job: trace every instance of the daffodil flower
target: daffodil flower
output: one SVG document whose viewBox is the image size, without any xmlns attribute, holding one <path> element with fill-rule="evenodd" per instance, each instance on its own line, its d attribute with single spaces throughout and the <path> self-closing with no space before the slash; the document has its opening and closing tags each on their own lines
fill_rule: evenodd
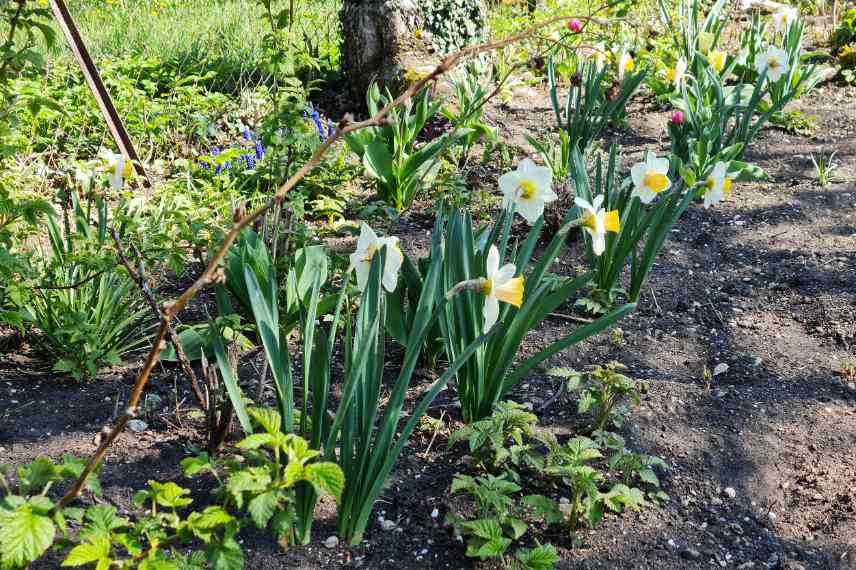
<svg viewBox="0 0 856 570">
<path fill-rule="evenodd" d="M 726 60 L 726 52 L 719 50 L 711 50 L 707 56 L 709 62 L 711 66 L 717 73 L 721 73 L 725 66 Z"/>
<path fill-rule="evenodd" d="M 704 184 L 706 189 L 704 195 L 704 207 L 707 208 L 720 202 L 726 196 L 730 195 L 731 190 L 733 183 L 732 179 L 728 175 L 728 164 L 724 162 L 717 162 Z"/>
<path fill-rule="evenodd" d="M 666 158 L 657 158 L 655 154 L 649 151 L 642 162 L 638 163 L 631 168 L 631 176 L 634 186 L 633 195 L 638 196 L 642 203 L 647 204 L 651 202 L 657 195 L 671 187 L 671 182 L 668 177 L 669 165 L 669 160 Z"/>
<path fill-rule="evenodd" d="M 632 73 L 635 68 L 635 62 L 633 58 L 627 50 L 623 50 L 619 60 L 618 79 L 621 81 L 626 73 Z"/>
<path fill-rule="evenodd" d="M 122 154 L 117 154 L 103 148 L 98 155 L 108 164 L 105 168 L 110 185 L 115 190 L 122 190 L 124 179 L 129 177 L 132 172 L 132 163 L 125 158 Z"/>
<path fill-rule="evenodd" d="M 772 82 L 777 82 L 783 75 L 789 71 L 789 58 L 787 52 L 780 48 L 770 46 L 766 51 L 758 55 L 756 66 L 758 73 L 763 74 L 766 70 L 768 79 Z"/>
<path fill-rule="evenodd" d="M 593 52 L 591 56 L 595 63 L 597 70 L 600 71 L 606 64 L 608 58 L 608 54 L 605 46 L 603 42 L 599 42 L 593 46 Z"/>
<path fill-rule="evenodd" d="M 373 256 L 384 246 L 386 246 L 386 255 L 383 269 L 382 282 L 383 286 L 387 291 L 392 292 L 396 289 L 399 270 L 403 262 L 403 254 L 399 246 L 399 239 L 395 237 L 379 238 L 375 232 L 366 224 L 362 222 L 360 235 L 357 244 L 356 251 L 350 255 L 350 270 L 355 270 L 357 278 L 357 284 L 360 291 L 364 291 L 368 281 Z"/>
<path fill-rule="evenodd" d="M 706 54 L 712 49 L 715 38 L 715 35 L 710 32 L 703 32 L 698 33 L 698 49 L 702 54 Z"/>
<path fill-rule="evenodd" d="M 786 33 L 790 26 L 797 18 L 798 14 L 796 9 L 792 7 L 786 7 L 777 12 L 772 16 L 776 32 L 781 33 Z"/>
<path fill-rule="evenodd" d="M 574 203 L 584 211 L 582 218 L 583 228 L 588 232 L 592 239 L 592 247 L 595 255 L 599 256 L 604 252 L 606 243 L 605 239 L 607 232 L 619 233 L 620 229 L 620 222 L 618 210 L 612 210 L 607 212 L 606 209 L 601 207 L 604 199 L 603 195 L 596 196 L 591 204 L 580 197 L 575 198 Z"/>
<path fill-rule="evenodd" d="M 552 173 L 550 168 L 538 166 L 530 159 L 526 158 L 519 163 L 517 169 L 501 176 L 498 183 L 504 197 L 503 207 L 507 208 L 514 204 L 516 211 L 531 224 L 535 223 L 544 211 L 545 204 L 554 201 L 559 197 L 551 189 Z"/>
<path fill-rule="evenodd" d="M 499 252 L 495 245 L 491 245 L 486 262 L 486 278 L 479 281 L 479 291 L 486 296 L 483 311 L 484 322 L 482 332 L 487 333 L 497 321 L 499 314 L 499 302 L 507 303 L 519 308 L 522 304 L 524 291 L 524 277 L 513 277 L 516 272 L 516 266 L 509 263 L 499 268 Z"/>
<path fill-rule="evenodd" d="M 679 58 L 674 68 L 668 68 L 666 71 L 666 80 L 675 85 L 675 86 L 679 86 L 685 77 L 687 67 L 687 63 L 683 58 Z"/>
</svg>

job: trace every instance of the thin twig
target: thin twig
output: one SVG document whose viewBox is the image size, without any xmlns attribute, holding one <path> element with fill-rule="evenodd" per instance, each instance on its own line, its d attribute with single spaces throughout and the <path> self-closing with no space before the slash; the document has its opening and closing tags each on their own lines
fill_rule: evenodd
<svg viewBox="0 0 856 570">
<path fill-rule="evenodd" d="M 549 317 L 559 318 L 565 320 L 585 324 L 590 324 L 595 321 L 592 319 L 559 313 L 548 313 Z"/>
<path fill-rule="evenodd" d="M 139 250 L 132 244 L 132 248 L 139 261 L 139 271 L 135 270 L 127 257 L 118 232 L 115 227 L 110 230 L 115 243 L 120 261 L 143 294 L 152 310 L 159 319 L 163 317 L 160 307 L 146 280 L 143 263 L 143 258 Z M 202 408 L 207 409 L 207 400 L 200 389 L 197 377 L 188 359 L 178 336 L 171 322 L 167 328 L 170 340 L 174 347 L 176 355 L 183 370 L 189 377 L 192 390 Z"/>
<path fill-rule="evenodd" d="M 36 290 L 64 290 L 73 289 L 77 288 L 94 279 L 104 274 L 107 270 L 106 269 L 97 272 L 73 284 L 61 286 L 57 285 L 50 286 L 46 285 L 34 286 L 33 289 Z"/>
<path fill-rule="evenodd" d="M 152 347 L 137 377 L 124 413 L 111 428 L 105 425 L 101 442 L 71 488 L 55 505 L 53 511 L 61 510 L 73 501 L 81 494 L 87 479 L 100 465 L 109 448 L 131 419 L 136 417 L 139 401 L 152 372 L 166 346 L 165 340 L 171 328 L 172 319 L 204 288 L 210 284 L 225 281 L 225 274 L 220 266 L 230 248 L 244 229 L 252 224 L 272 208 L 281 205 L 292 188 L 318 165 L 329 149 L 346 134 L 366 128 L 385 124 L 392 109 L 402 106 L 426 85 L 454 68 L 461 60 L 508 46 L 530 37 L 545 27 L 558 22 L 572 20 L 574 16 L 557 16 L 504 39 L 469 47 L 445 57 L 434 70 L 411 85 L 373 117 L 363 121 L 351 122 L 346 118 L 341 121 L 334 133 L 319 146 L 307 162 L 298 169 L 265 204 L 238 220 L 224 238 L 219 248 L 209 261 L 205 269 L 195 282 L 174 301 L 163 304 L 161 322 Z M 588 16 L 575 17 L 587 21 L 597 21 L 599 19 Z"/>
</svg>

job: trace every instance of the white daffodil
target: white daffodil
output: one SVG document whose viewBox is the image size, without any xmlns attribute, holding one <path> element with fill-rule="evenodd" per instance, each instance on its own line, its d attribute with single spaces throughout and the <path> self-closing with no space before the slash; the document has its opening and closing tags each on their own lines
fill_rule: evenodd
<svg viewBox="0 0 856 570">
<path fill-rule="evenodd" d="M 668 81 L 676 86 L 680 86 L 686 74 L 687 64 L 683 58 L 679 58 L 674 68 L 670 68 L 666 70 L 666 79 Z"/>
<path fill-rule="evenodd" d="M 603 42 L 599 42 L 593 46 L 593 52 L 591 57 L 595 63 L 597 70 L 600 71 L 606 65 L 608 57 L 608 53 L 605 46 Z"/>
<path fill-rule="evenodd" d="M 717 73 L 721 73 L 725 66 L 726 60 L 726 52 L 719 50 L 711 50 L 708 54 L 708 60 L 711 66 Z"/>
<path fill-rule="evenodd" d="M 668 177 L 669 165 L 669 160 L 666 158 L 657 158 L 655 154 L 648 150 L 643 161 L 636 164 L 631 168 L 631 176 L 634 186 L 633 195 L 638 196 L 641 202 L 645 204 L 650 203 L 660 193 L 670 188 L 671 182 Z"/>
<path fill-rule="evenodd" d="M 756 67 L 759 74 L 767 73 L 767 78 L 772 82 L 777 82 L 783 75 L 789 71 L 789 58 L 787 52 L 780 48 L 770 46 L 766 51 L 758 55 L 756 63 Z"/>
<path fill-rule="evenodd" d="M 550 168 L 538 166 L 530 159 L 526 158 L 519 162 L 516 170 L 507 173 L 501 176 L 498 183 L 504 196 L 503 207 L 507 208 L 513 203 L 517 212 L 532 225 L 544 212 L 545 204 L 553 201 L 559 198 L 551 188 L 552 178 L 552 172 Z"/>
<path fill-rule="evenodd" d="M 596 196 L 591 204 L 579 197 L 575 198 L 574 203 L 584 210 L 582 218 L 584 229 L 588 232 L 592 239 L 592 245 L 595 255 L 599 256 L 604 252 L 606 243 L 605 239 L 607 231 L 617 233 L 620 231 L 620 222 L 618 210 L 607 211 L 601 207 L 604 199 L 603 195 Z"/>
<path fill-rule="evenodd" d="M 773 14 L 772 16 L 775 28 L 777 33 L 786 33 L 792 23 L 797 19 L 798 15 L 796 8 L 792 7 L 786 7 Z"/>
<path fill-rule="evenodd" d="M 117 154 L 103 148 L 99 153 L 99 157 L 104 160 L 107 164 L 105 168 L 111 187 L 115 190 L 122 190 L 124 179 L 129 177 L 132 172 L 132 163 L 125 158 L 122 154 Z"/>
<path fill-rule="evenodd" d="M 710 32 L 703 32 L 698 33 L 698 51 L 704 54 L 706 54 L 712 49 L 715 38 L 715 35 Z"/>
<path fill-rule="evenodd" d="M 704 196 L 704 207 L 708 208 L 712 205 L 719 203 L 722 199 L 730 194 L 733 183 L 732 179 L 728 174 L 728 164 L 723 162 L 717 162 L 706 180 L 704 185 L 706 189 Z"/>
<path fill-rule="evenodd" d="M 360 291 L 364 291 L 369 277 L 372 258 L 383 246 L 387 246 L 382 279 L 383 287 L 390 292 L 394 291 L 397 285 L 398 273 L 403 261 L 403 254 L 399 246 L 399 239 L 395 237 L 380 238 L 366 223 L 362 223 L 360 235 L 357 244 L 356 251 L 350 255 L 350 270 L 355 270 L 357 278 L 357 284 Z"/>
<path fill-rule="evenodd" d="M 624 48 L 619 59 L 618 74 L 618 78 L 620 82 L 623 78 L 626 73 L 632 73 L 635 68 L 635 62 L 633 58 L 628 51 Z"/>
<path fill-rule="evenodd" d="M 499 268 L 499 252 L 495 245 L 491 245 L 486 262 L 486 278 L 479 282 L 480 292 L 486 296 L 483 311 L 484 322 L 482 332 L 487 333 L 497 321 L 499 314 L 499 301 L 518 307 L 522 306 L 524 290 L 524 277 L 513 277 L 516 272 L 516 266 L 509 263 Z"/>
</svg>

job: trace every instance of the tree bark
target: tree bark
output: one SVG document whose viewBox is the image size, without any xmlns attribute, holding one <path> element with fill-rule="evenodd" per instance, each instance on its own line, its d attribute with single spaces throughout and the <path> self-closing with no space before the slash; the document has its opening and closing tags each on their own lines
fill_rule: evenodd
<svg viewBox="0 0 856 570">
<path fill-rule="evenodd" d="M 421 25 L 421 13 L 416 0 L 344 0 L 341 14 L 343 67 L 353 96 L 360 102 L 364 101 L 366 91 L 372 80 L 394 89 L 406 67 L 404 62 L 415 32 Z"/>
</svg>

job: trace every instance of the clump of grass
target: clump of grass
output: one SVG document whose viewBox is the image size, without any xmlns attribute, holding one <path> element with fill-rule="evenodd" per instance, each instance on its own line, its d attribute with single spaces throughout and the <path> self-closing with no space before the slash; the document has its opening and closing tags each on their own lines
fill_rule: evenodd
<svg viewBox="0 0 856 570">
<path fill-rule="evenodd" d="M 817 159 L 813 153 L 811 156 L 811 160 L 814 165 L 817 183 L 821 186 L 825 186 L 833 182 L 834 182 L 834 175 L 835 171 L 838 167 L 834 160 L 837 151 L 834 151 L 827 155 L 819 154 Z"/>
</svg>

